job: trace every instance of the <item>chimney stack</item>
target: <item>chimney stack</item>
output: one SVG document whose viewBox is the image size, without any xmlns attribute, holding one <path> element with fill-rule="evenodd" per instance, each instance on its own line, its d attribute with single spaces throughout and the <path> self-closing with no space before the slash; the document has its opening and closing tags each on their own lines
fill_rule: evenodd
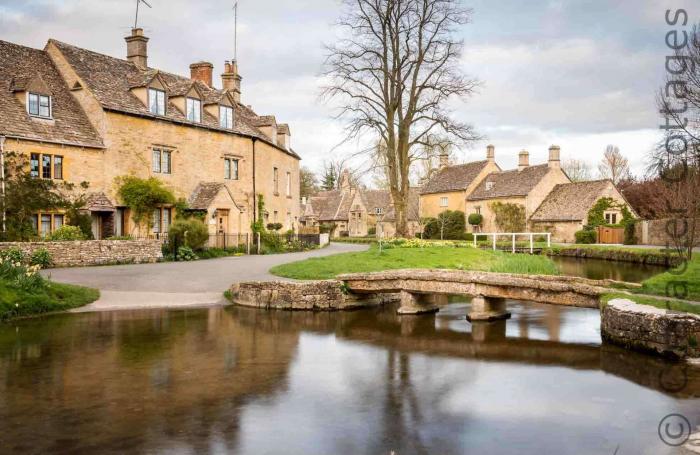
<svg viewBox="0 0 700 455">
<path fill-rule="evenodd" d="M 441 153 L 439 156 L 439 169 L 442 169 L 448 166 L 449 166 L 449 155 L 446 153 Z"/>
<path fill-rule="evenodd" d="M 525 150 L 523 150 L 519 152 L 519 159 L 518 170 L 521 171 L 529 166 L 529 152 Z"/>
<path fill-rule="evenodd" d="M 221 76 L 223 89 L 231 91 L 236 102 L 240 104 L 241 84 L 242 77 L 238 73 L 237 62 L 234 60 L 230 62 L 226 60 L 224 72 Z"/>
<path fill-rule="evenodd" d="M 130 36 L 124 37 L 127 44 L 127 60 L 133 63 L 141 69 L 147 69 L 147 43 L 149 39 L 143 33 L 143 28 L 133 28 Z"/>
<path fill-rule="evenodd" d="M 560 168 L 560 147 L 557 145 L 551 145 L 549 148 L 549 155 L 548 166 L 551 168 Z"/>
<path fill-rule="evenodd" d="M 495 162 L 495 146 L 490 144 L 486 146 L 487 151 L 486 156 L 488 162 Z"/>
<path fill-rule="evenodd" d="M 191 79 L 200 81 L 207 85 L 208 87 L 212 87 L 213 65 L 208 62 L 201 61 L 190 65 L 191 75 Z"/>
</svg>

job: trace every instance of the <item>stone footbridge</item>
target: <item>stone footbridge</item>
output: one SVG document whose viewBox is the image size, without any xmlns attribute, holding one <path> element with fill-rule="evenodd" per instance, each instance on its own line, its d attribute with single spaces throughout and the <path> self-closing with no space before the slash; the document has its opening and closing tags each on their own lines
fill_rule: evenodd
<svg viewBox="0 0 700 455">
<path fill-rule="evenodd" d="M 400 293 L 401 304 L 398 310 L 398 314 L 417 314 L 435 312 L 441 304 L 446 303 L 447 295 L 464 295 L 473 296 L 471 310 L 467 317 L 471 320 L 491 320 L 507 318 L 511 315 L 507 312 L 505 299 L 532 301 L 550 304 L 592 308 L 599 308 L 599 296 L 610 291 L 604 287 L 612 283 L 608 280 L 603 281 L 563 276 L 525 275 L 453 270 L 395 270 L 382 272 L 349 274 L 340 275 L 336 278 L 343 282 L 346 290 L 352 294 L 361 295 L 371 295 L 391 293 Z"/>
</svg>

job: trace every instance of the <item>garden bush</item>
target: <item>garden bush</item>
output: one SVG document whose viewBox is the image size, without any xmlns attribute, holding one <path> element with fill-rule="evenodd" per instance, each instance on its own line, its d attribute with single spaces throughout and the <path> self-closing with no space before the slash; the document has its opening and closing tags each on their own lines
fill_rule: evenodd
<svg viewBox="0 0 700 455">
<path fill-rule="evenodd" d="M 637 241 L 635 233 L 635 228 L 636 220 L 628 220 L 623 223 L 624 227 L 624 238 L 623 243 L 626 245 L 633 245 L 637 244 Z"/>
<path fill-rule="evenodd" d="M 209 237 L 208 227 L 200 220 L 195 218 L 176 220 L 170 227 L 168 233 L 169 251 L 173 251 L 175 247 L 179 248 L 183 247 L 187 247 L 195 251 L 201 250 L 207 242 Z"/>
<path fill-rule="evenodd" d="M 20 249 L 16 248 L 8 248 L 10 249 L 0 250 L 0 260 L 7 261 L 14 263 L 23 263 L 25 258 L 24 253 Z"/>
<path fill-rule="evenodd" d="M 52 264 L 52 258 L 50 253 L 44 248 L 40 248 L 33 252 L 30 258 L 30 264 L 35 266 L 39 266 L 42 268 L 49 268 Z"/>
<path fill-rule="evenodd" d="M 451 211 L 447 210 L 439 214 L 437 218 L 426 218 L 423 222 L 424 226 L 423 239 L 461 240 L 465 239 L 466 226 L 464 213 L 460 211 Z"/>
<path fill-rule="evenodd" d="M 267 229 L 273 231 L 279 231 L 283 227 L 282 223 L 268 223 L 266 226 Z"/>
<path fill-rule="evenodd" d="M 477 226 L 482 224 L 483 220 L 483 216 L 481 214 L 477 213 L 473 213 L 468 216 L 468 223 L 473 226 Z"/>
<path fill-rule="evenodd" d="M 48 236 L 46 240 L 55 241 L 73 241 L 84 240 L 87 238 L 79 226 L 75 226 L 67 225 L 63 225 Z"/>
<path fill-rule="evenodd" d="M 575 238 L 577 244 L 593 244 L 597 242 L 597 236 L 595 230 L 589 230 L 586 229 L 575 232 Z"/>
<path fill-rule="evenodd" d="M 193 261 L 198 259 L 198 258 L 194 251 L 190 247 L 186 246 L 182 246 L 178 248 L 177 260 L 180 261 Z"/>
</svg>

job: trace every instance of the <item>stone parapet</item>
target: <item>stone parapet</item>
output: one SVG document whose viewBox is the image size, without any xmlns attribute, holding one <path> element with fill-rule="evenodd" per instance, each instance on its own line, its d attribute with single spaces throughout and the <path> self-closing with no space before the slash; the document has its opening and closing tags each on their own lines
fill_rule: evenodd
<svg viewBox="0 0 700 455">
<path fill-rule="evenodd" d="M 299 282 L 275 281 L 257 281 L 236 283 L 230 287 L 231 298 L 234 303 L 239 305 L 267 309 L 328 311 L 349 310 L 380 305 L 386 300 L 372 294 L 359 296 L 347 293 L 341 282 L 336 280 L 325 280 L 323 281 Z"/>
<path fill-rule="evenodd" d="M 601 315 L 601 336 L 608 342 L 628 348 L 662 355 L 674 358 L 700 358 L 700 317 L 692 314 L 660 309 L 651 306 L 638 304 L 626 299 L 612 299 L 603 309 Z"/>
<path fill-rule="evenodd" d="M 66 267 L 137 263 L 153 263 L 162 259 L 161 240 L 86 240 L 84 241 L 57 241 L 35 242 L 0 242 L 0 251 L 14 248 L 18 249 L 28 256 L 41 249 L 48 251 L 51 256 L 54 267 Z"/>
</svg>

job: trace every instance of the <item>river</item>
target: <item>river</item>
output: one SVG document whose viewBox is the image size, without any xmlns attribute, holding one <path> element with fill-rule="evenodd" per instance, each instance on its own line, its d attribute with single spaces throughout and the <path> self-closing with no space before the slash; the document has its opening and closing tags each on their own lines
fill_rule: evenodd
<svg viewBox="0 0 700 455">
<path fill-rule="evenodd" d="M 700 370 L 601 344 L 598 311 L 519 302 L 508 304 L 513 316 L 509 321 L 471 326 L 465 319 L 468 303 L 456 297 L 436 315 L 399 317 L 392 307 L 341 313 L 269 312 L 240 307 L 63 314 L 0 324 L 0 453 L 198 454 L 203 453 L 266 454 L 614 454 L 667 454 L 683 452 L 660 441 L 658 424 L 666 414 L 679 413 L 700 424 Z"/>
</svg>

